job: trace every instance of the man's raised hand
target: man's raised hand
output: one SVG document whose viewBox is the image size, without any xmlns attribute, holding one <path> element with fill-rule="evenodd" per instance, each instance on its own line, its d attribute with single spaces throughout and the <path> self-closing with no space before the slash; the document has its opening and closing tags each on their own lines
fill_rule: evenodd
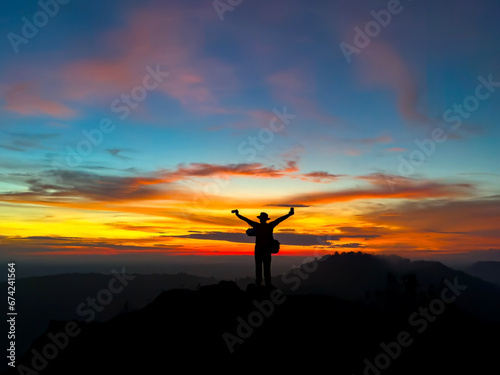
<svg viewBox="0 0 500 375">
<path fill-rule="evenodd" d="M 235 210 L 230 211 L 235 214 L 239 214 L 239 212 L 237 209 Z"/>
<path fill-rule="evenodd" d="M 291 208 L 290 209 L 289 215 L 294 215 L 294 208 L 293 207 Z"/>
</svg>

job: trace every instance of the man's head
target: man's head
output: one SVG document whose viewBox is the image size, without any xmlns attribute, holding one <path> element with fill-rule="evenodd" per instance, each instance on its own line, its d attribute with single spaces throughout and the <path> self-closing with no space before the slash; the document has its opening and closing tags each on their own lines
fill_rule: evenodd
<svg viewBox="0 0 500 375">
<path fill-rule="evenodd" d="M 261 214 L 256 218 L 260 219 L 261 224 L 262 223 L 264 223 L 268 220 L 269 220 L 268 214 L 265 212 L 261 212 Z"/>
</svg>

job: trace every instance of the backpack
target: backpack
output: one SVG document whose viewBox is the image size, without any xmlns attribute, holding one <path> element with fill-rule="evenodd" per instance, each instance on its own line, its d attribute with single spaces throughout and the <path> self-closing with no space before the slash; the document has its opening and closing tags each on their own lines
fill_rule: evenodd
<svg viewBox="0 0 500 375">
<path fill-rule="evenodd" d="M 271 254 L 277 254 L 279 252 L 280 246 L 280 242 L 278 240 L 274 239 L 273 239 L 271 248 L 270 250 Z"/>
</svg>

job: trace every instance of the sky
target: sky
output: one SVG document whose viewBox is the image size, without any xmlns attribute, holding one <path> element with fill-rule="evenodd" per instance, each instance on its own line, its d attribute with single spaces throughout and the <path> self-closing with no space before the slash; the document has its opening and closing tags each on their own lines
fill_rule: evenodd
<svg viewBox="0 0 500 375">
<path fill-rule="evenodd" d="M 229 262 L 253 254 L 253 239 L 245 235 L 246 225 L 230 212 L 235 209 L 252 220 L 264 210 L 274 220 L 295 206 L 295 214 L 276 229 L 275 236 L 283 245 L 274 263 L 297 257 L 318 257 L 338 251 L 359 251 L 376 254 L 393 254 L 412 259 L 459 261 L 500 260 L 499 118 L 500 112 L 499 2 L 453 0 L 433 1 L 207 0 L 131 1 L 20 0 L 0 4 L 0 250 L 2 260 L 26 264 L 63 265 L 140 263 L 149 266 L 195 262 L 201 266 Z"/>
</svg>

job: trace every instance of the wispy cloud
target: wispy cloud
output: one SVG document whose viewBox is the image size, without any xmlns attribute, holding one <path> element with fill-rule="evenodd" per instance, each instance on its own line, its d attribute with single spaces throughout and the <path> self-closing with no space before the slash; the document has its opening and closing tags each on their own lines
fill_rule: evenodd
<svg viewBox="0 0 500 375">
<path fill-rule="evenodd" d="M 340 119 L 327 112 L 325 109 L 321 108 L 317 101 L 313 99 L 317 92 L 315 85 L 316 78 L 312 75 L 313 69 L 301 67 L 295 67 L 283 70 L 272 73 L 268 76 L 267 81 L 270 91 L 275 98 L 288 105 L 297 113 L 300 113 L 301 117 L 317 121 L 320 123 L 330 125 L 336 125 L 340 124 Z"/>
<path fill-rule="evenodd" d="M 47 141 L 56 140 L 59 136 L 59 134 L 51 133 L 36 133 L 24 132 L 4 131 L 2 132 L 6 135 L 2 138 L 10 143 L 8 144 L 0 144 L 0 147 L 13 151 L 25 151 L 33 149 L 48 149 L 48 147 L 43 143 Z"/>
<path fill-rule="evenodd" d="M 366 178 L 371 182 L 371 186 L 364 188 L 347 189 L 343 190 L 326 192 L 312 192 L 299 194 L 285 198 L 284 200 L 290 202 L 297 202 L 297 204 L 312 205 L 318 205 L 364 199 L 403 199 L 416 200 L 428 198 L 464 198 L 472 195 L 474 191 L 474 186 L 470 184 L 456 184 L 452 183 L 448 184 L 429 181 L 406 180 L 404 184 L 398 184 L 398 188 L 393 190 L 389 189 L 387 185 L 387 181 L 382 177 L 376 177 L 372 176 Z"/>
<path fill-rule="evenodd" d="M 372 41 L 370 45 L 358 56 L 357 72 L 361 83 L 365 85 L 389 89 L 395 93 L 397 98 L 397 107 L 402 116 L 406 119 L 428 123 L 431 120 L 418 108 L 421 103 L 421 88 L 417 83 L 418 81 L 414 74 L 402 57 L 391 44 L 378 38 Z"/>
<path fill-rule="evenodd" d="M 141 84 L 145 67 L 152 64 L 161 64 L 163 70 L 170 73 L 166 83 L 159 86 L 157 90 L 176 100 L 185 108 L 191 111 L 202 113 L 224 113 L 225 109 L 221 106 L 219 98 L 226 95 L 237 87 L 237 78 L 233 73 L 231 65 L 213 56 L 204 54 L 203 24 L 200 20 L 201 7 L 187 6 L 179 2 L 162 4 L 154 7 L 145 6 L 127 14 L 124 20 L 126 27 L 109 31 L 100 38 L 100 47 L 112 51 L 104 56 L 86 58 L 69 63 L 63 70 L 62 77 L 66 87 L 65 94 L 75 100 L 92 100 L 103 96 L 118 95 L 129 91 L 137 85 Z"/>
<path fill-rule="evenodd" d="M 203 163 L 191 163 L 187 165 L 181 165 L 169 170 L 163 169 L 147 173 L 129 173 L 125 175 L 98 174 L 85 171 L 65 171 L 56 177 L 52 172 L 39 173 L 35 175 L 28 174 L 24 177 L 12 174 L 6 176 L 6 178 L 24 185 L 26 190 L 22 192 L 13 192 L 5 191 L 0 194 L 0 199 L 11 201 L 51 202 L 56 205 L 65 202 L 75 202 L 76 197 L 94 202 L 117 202 L 153 200 L 162 199 L 187 199 L 193 195 L 178 183 L 196 178 L 208 178 L 213 177 L 227 179 L 234 177 L 258 179 L 274 179 L 291 178 L 320 183 L 335 180 L 340 176 L 322 172 L 316 172 L 301 174 L 296 161 L 287 161 L 279 166 L 268 166 L 258 163 L 228 164 L 224 165 Z"/>
<path fill-rule="evenodd" d="M 316 171 L 318 172 L 313 172 L 302 174 L 296 177 L 302 180 L 306 181 L 310 181 L 320 183 L 327 183 L 338 180 L 339 178 L 345 176 L 343 175 L 337 175 L 326 172 Z"/>
<path fill-rule="evenodd" d="M 202 163 L 192 163 L 187 166 L 179 166 L 177 170 L 170 173 L 166 172 L 166 176 L 170 176 L 174 179 L 185 177 L 197 177 L 218 176 L 222 175 L 227 177 L 232 176 L 242 176 L 256 178 L 281 178 L 287 176 L 291 173 L 298 172 L 299 170 L 296 161 L 287 161 L 284 166 L 280 168 L 273 166 L 265 166 L 261 163 L 237 164 L 232 164 L 222 165 Z"/>
<path fill-rule="evenodd" d="M 76 116 L 76 111 L 56 100 L 49 99 L 40 92 L 40 88 L 35 83 L 17 83 L 10 86 L 7 90 L 4 96 L 5 100 L 5 104 L 4 108 L 9 111 L 26 116 L 43 115 L 50 116 L 55 118 L 64 119 L 72 118 Z"/>
<path fill-rule="evenodd" d="M 129 160 L 132 158 L 122 155 L 122 153 L 127 151 L 129 150 L 114 148 L 112 149 L 107 149 L 106 151 L 111 155 L 117 158 L 124 160 Z"/>
</svg>

